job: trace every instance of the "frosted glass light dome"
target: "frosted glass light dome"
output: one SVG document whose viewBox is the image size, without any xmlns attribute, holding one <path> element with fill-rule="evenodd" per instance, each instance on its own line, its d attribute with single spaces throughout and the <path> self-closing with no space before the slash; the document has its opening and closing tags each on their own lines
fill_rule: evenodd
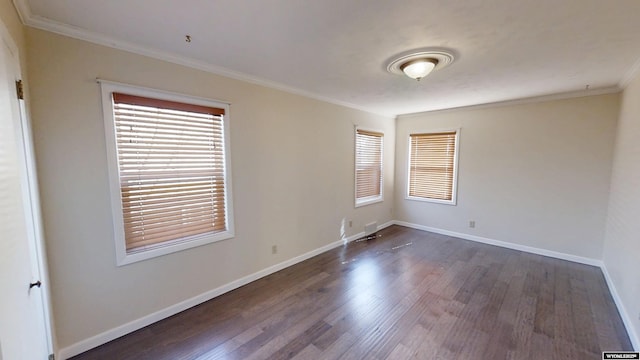
<svg viewBox="0 0 640 360">
<path fill-rule="evenodd" d="M 427 58 L 423 58 L 410 61 L 400 66 L 400 68 L 404 74 L 413 79 L 418 80 L 428 75 L 435 67 L 437 63 L 437 60 Z"/>
</svg>

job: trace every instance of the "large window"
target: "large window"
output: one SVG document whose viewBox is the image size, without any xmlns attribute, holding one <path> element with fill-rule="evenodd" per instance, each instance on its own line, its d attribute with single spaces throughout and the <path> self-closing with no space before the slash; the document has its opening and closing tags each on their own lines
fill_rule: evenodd
<svg viewBox="0 0 640 360">
<path fill-rule="evenodd" d="M 231 198 L 228 165 L 228 105 L 177 95 L 155 92 L 149 90 L 104 83 L 102 85 L 108 148 L 109 147 L 112 200 L 118 263 L 124 264 L 232 237 L 233 229 L 231 218 Z"/>
<path fill-rule="evenodd" d="M 457 155 L 459 130 L 428 133 L 410 134 L 409 168 L 408 181 L 408 199 L 422 200 L 456 205 Z"/>
<path fill-rule="evenodd" d="M 356 169 L 355 198 L 355 206 L 361 206 L 381 201 L 383 197 L 382 163 L 383 143 L 383 133 L 356 129 L 356 150 L 355 165 Z"/>
</svg>

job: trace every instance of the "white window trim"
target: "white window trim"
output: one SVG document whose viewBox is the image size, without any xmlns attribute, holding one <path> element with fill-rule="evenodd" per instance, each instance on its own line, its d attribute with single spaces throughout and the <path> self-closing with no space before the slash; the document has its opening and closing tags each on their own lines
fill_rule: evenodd
<svg viewBox="0 0 640 360">
<path fill-rule="evenodd" d="M 412 130 L 407 136 L 407 163 L 406 170 L 407 178 L 406 184 L 405 199 L 409 200 L 442 204 L 456 206 L 457 204 L 457 186 L 458 174 L 459 154 L 460 136 L 461 128 L 448 128 L 444 129 L 431 129 L 423 131 L 417 130 Z M 411 134 L 426 134 L 446 132 L 452 132 L 456 131 L 455 139 L 453 180 L 452 185 L 452 200 L 444 200 L 427 198 L 412 196 L 409 195 L 411 152 Z"/>
<path fill-rule="evenodd" d="M 103 114 L 104 118 L 108 170 L 116 259 L 117 266 L 129 264 L 227 239 L 233 238 L 235 233 L 234 225 L 230 152 L 229 105 L 230 104 L 197 97 L 97 79 L 101 86 Z M 213 234 L 197 235 L 132 251 L 127 251 L 126 247 L 120 185 L 115 132 L 112 93 L 117 92 L 158 99 L 225 109 L 223 124 L 225 152 L 225 213 L 227 217 L 227 230 Z"/>
<path fill-rule="evenodd" d="M 353 140 L 354 148 L 354 194 L 355 202 L 354 204 L 355 208 L 361 207 L 377 203 L 384 202 L 384 149 L 385 149 L 384 142 L 385 134 L 383 130 L 354 126 L 354 142 Z M 357 192 L 357 148 L 356 144 L 357 134 L 357 130 L 361 130 L 365 131 L 376 132 L 382 134 L 381 169 L 381 188 L 380 195 L 367 197 L 358 199 L 356 196 Z"/>
<path fill-rule="evenodd" d="M 382 202 L 384 201 L 383 195 L 382 194 L 378 196 L 374 196 L 358 199 L 356 199 L 355 206 L 356 208 L 364 206 Z"/>
</svg>

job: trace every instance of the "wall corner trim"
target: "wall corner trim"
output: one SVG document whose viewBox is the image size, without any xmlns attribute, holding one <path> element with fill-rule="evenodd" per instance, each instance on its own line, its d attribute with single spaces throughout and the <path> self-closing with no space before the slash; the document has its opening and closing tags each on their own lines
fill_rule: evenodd
<svg viewBox="0 0 640 360">
<path fill-rule="evenodd" d="M 31 9 L 29 5 L 27 0 L 13 0 L 13 4 L 23 25 L 27 25 L 30 20 L 32 16 Z"/>
<path fill-rule="evenodd" d="M 83 340 L 64 348 L 58 351 L 57 358 L 65 360 L 149 325 L 212 299 L 259 279 L 306 260 L 337 247 L 342 246 L 365 236 L 364 232 L 360 232 L 287 260 L 241 278 L 230 282 L 219 287 L 150 314 Z M 378 226 L 378 231 L 394 224 L 393 220 Z"/>
<path fill-rule="evenodd" d="M 618 87 L 624 90 L 636 77 L 640 75 L 640 57 L 631 67 L 624 76 L 623 76 L 618 85 Z"/>
</svg>

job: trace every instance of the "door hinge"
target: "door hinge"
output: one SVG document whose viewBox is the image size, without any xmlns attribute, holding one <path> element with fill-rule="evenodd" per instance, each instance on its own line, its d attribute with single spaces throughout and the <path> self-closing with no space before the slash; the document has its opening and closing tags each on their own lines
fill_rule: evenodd
<svg viewBox="0 0 640 360">
<path fill-rule="evenodd" d="M 50 354 L 48 357 L 48 360 L 55 360 L 55 356 L 54 354 Z"/>
<path fill-rule="evenodd" d="M 24 100 L 24 95 L 23 84 L 22 80 L 17 80 L 16 83 L 16 87 L 17 95 L 18 99 L 23 100 Z"/>
</svg>

